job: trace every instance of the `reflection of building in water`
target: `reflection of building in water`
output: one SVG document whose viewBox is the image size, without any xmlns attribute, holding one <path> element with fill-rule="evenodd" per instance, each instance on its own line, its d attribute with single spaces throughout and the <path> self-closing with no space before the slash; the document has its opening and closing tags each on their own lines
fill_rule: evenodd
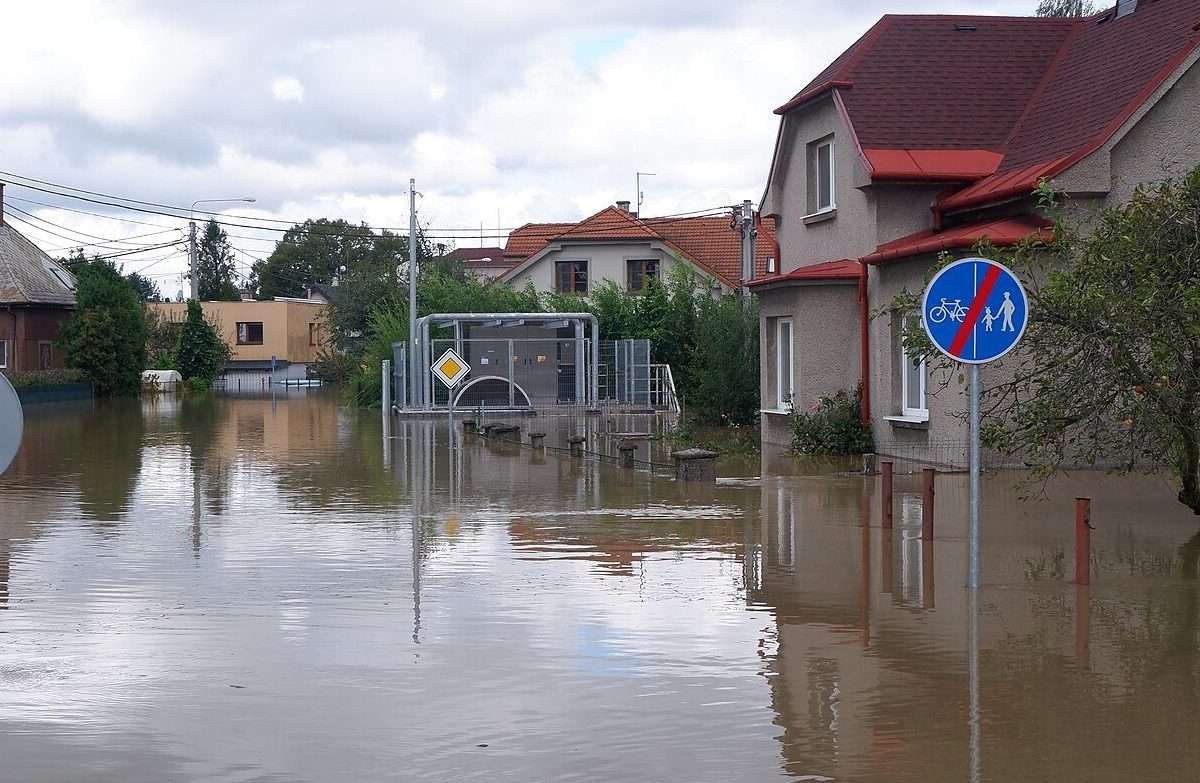
<svg viewBox="0 0 1200 783">
<path fill-rule="evenodd" d="M 879 529 L 877 480 L 831 477 L 765 479 L 762 486 L 761 575 L 750 599 L 774 609 L 776 649 L 766 662 L 786 772 L 851 780 L 966 780 L 968 767 L 966 477 L 942 475 L 938 478 L 936 542 L 920 542 L 919 477 L 897 477 L 896 530 Z M 1161 769 L 1156 749 L 1190 743 L 1183 735 L 1200 727 L 1193 705 L 1200 694 L 1200 590 L 1194 582 L 1163 588 L 1123 580 L 1082 598 L 1084 639 L 1076 638 L 1076 589 L 1057 572 L 1055 520 L 1064 521 L 1059 532 L 1070 535 L 1071 497 L 1057 505 L 1019 505 L 1005 481 L 984 482 L 984 588 L 981 594 L 981 703 L 984 779 L 1105 779 L 1118 769 Z M 1123 562 L 1132 555 L 1147 568 L 1163 554 L 1141 538 L 1130 553 L 1100 555 Z M 1156 698 L 1171 702 L 1170 714 L 1189 717 L 1165 727 L 1152 716 Z M 1080 715 L 1106 717 L 1089 725 L 1086 743 L 1079 738 Z M 1112 503 L 1113 514 L 1134 513 L 1141 500 Z M 1119 759 L 1096 748 L 1120 747 Z M 1169 694 L 1157 678 L 1174 683 Z"/>
</svg>

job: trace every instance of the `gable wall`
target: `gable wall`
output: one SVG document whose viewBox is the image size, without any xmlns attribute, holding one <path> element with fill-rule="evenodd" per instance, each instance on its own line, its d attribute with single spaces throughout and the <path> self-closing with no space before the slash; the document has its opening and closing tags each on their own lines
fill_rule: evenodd
<svg viewBox="0 0 1200 783">
<path fill-rule="evenodd" d="M 784 117 L 779 155 L 773 165 L 771 188 L 764 201 L 763 210 L 765 214 L 777 216 L 777 235 L 782 255 L 780 270 L 786 273 L 803 266 L 844 258 L 857 258 L 874 250 L 876 233 L 873 196 L 854 186 L 866 182 L 866 172 L 848 128 L 830 97 Z M 834 136 L 834 196 L 836 216 L 822 221 L 805 223 L 803 219 L 808 213 L 808 181 L 809 177 L 808 144 L 830 135 Z"/>
<path fill-rule="evenodd" d="M 508 280 L 514 289 L 521 290 L 529 280 L 538 291 L 556 291 L 555 264 L 560 261 L 588 260 L 589 264 L 589 292 L 604 279 L 613 280 L 623 291 L 628 288 L 626 261 L 633 259 L 658 259 L 660 266 L 660 274 L 664 274 L 676 260 L 674 256 L 649 241 L 641 242 L 632 241 L 621 243 L 573 243 L 566 248 L 549 251 L 534 263 Z"/>
</svg>

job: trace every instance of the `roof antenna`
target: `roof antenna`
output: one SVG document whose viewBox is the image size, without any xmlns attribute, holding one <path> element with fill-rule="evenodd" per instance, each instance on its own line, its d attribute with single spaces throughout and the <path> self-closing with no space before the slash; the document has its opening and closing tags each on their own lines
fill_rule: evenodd
<svg viewBox="0 0 1200 783">
<path fill-rule="evenodd" d="M 644 201 L 644 194 L 641 189 L 640 182 L 640 178 L 643 176 L 656 176 L 656 173 L 640 172 L 636 172 L 636 211 L 634 216 L 640 218 L 641 206 Z"/>
</svg>

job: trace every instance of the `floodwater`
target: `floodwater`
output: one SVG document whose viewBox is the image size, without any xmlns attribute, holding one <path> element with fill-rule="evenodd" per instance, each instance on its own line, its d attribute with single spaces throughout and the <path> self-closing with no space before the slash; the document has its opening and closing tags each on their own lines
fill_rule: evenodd
<svg viewBox="0 0 1200 783">
<path fill-rule="evenodd" d="M 0 776 L 5 781 L 692 781 L 832 780 L 837 781 L 1194 781 L 1200 778 L 1200 585 L 1196 580 L 1197 524 L 1160 478 L 1083 475 L 1052 483 L 1046 501 L 1019 502 L 1009 474 L 984 480 L 983 585 L 975 608 L 966 589 L 965 475 L 939 477 L 935 543 L 920 542 L 919 476 L 897 475 L 896 529 L 881 530 L 879 483 L 826 465 L 798 466 L 781 455 L 722 463 L 717 486 L 679 486 L 665 472 L 484 441 L 435 422 L 395 422 L 385 432 L 378 412 L 342 410 L 329 395 L 182 401 L 173 398 L 30 409 L 22 452 L 0 482 Z M 522 419 L 558 447 L 575 431 L 589 432 L 589 449 L 616 453 L 609 431 L 638 432 L 645 419 Z M 1073 585 L 1074 495 L 1093 496 L 1093 585 Z M 638 457 L 664 461 L 660 443 Z M 968 634 L 972 609 L 978 609 L 978 635 Z"/>
</svg>

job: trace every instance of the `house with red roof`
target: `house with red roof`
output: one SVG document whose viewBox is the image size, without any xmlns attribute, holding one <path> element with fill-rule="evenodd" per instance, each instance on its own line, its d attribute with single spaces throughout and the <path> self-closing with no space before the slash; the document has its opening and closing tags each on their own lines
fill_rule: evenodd
<svg viewBox="0 0 1200 783">
<path fill-rule="evenodd" d="M 723 291 L 737 290 L 740 284 L 741 234 L 731 215 L 640 218 L 629 211 L 629 202 L 621 201 L 577 223 L 526 224 L 510 233 L 504 253 L 510 267 L 498 278 L 520 289 L 529 281 L 538 290 L 587 296 L 601 280 L 609 279 L 625 290 L 640 291 L 649 278 L 660 276 L 677 260 L 690 268 L 696 276 Z M 758 225 L 755 249 L 757 273 L 760 277 L 774 263 L 775 249 L 773 223 L 765 220 Z"/>
<path fill-rule="evenodd" d="M 1137 185 L 1185 174 L 1200 161 L 1200 6 L 1196 0 L 1123 0 L 1102 13 L 1080 18 L 887 15 L 779 109 L 780 125 L 760 212 L 775 219 L 780 271 L 750 283 L 761 303 L 763 440 L 790 443 L 786 416 L 793 405 L 809 407 L 820 397 L 863 383 L 865 415 L 870 415 L 879 452 L 931 457 L 938 444 L 963 443 L 966 392 L 955 376 L 933 371 L 904 353 L 899 317 L 873 315 L 902 291 L 921 292 L 931 265 L 942 251 L 965 258 L 982 239 L 1003 247 L 1048 230 L 1033 193 L 1043 179 L 1063 194 L 1073 215 L 1124 202 Z M 944 461 L 959 462 L 953 451 L 938 450 Z"/>
<path fill-rule="evenodd" d="M 463 270 L 485 283 L 501 275 L 511 264 L 505 257 L 503 248 L 497 247 L 460 247 L 447 254 L 447 259 L 462 266 Z"/>
</svg>

